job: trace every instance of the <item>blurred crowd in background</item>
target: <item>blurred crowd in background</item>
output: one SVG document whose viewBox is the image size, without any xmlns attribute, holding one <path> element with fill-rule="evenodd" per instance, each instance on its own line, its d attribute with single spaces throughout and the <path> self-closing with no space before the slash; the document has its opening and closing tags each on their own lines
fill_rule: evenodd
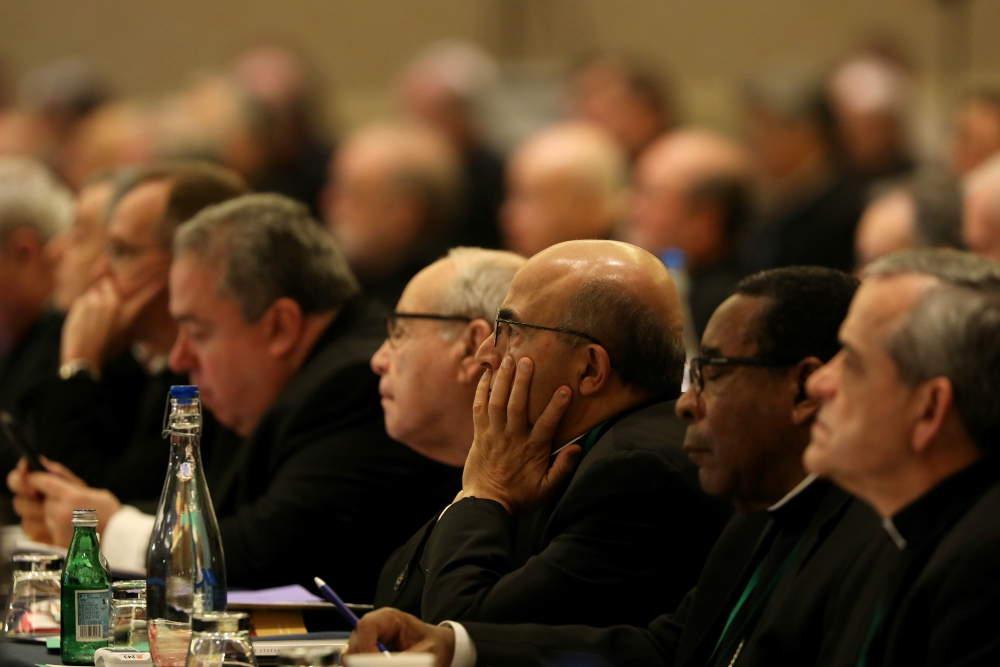
<svg viewBox="0 0 1000 667">
<path fill-rule="evenodd" d="M 912 246 L 963 247 L 1000 259 L 1000 157 L 1000 90 L 970 89 L 957 105 L 944 154 L 918 159 L 912 144 L 915 74 L 906 58 L 887 48 L 866 47 L 831 65 L 822 77 L 793 68 L 768 69 L 744 81 L 739 94 L 741 130 L 735 137 L 684 123 L 668 77 L 639 55 L 598 52 L 569 68 L 559 90 L 562 116 L 545 123 L 522 121 L 516 142 L 496 142 L 501 69 L 488 52 L 468 42 L 436 43 L 414 57 L 395 78 L 395 115 L 341 134 L 327 126 L 319 109 L 320 90 L 336 82 L 319 81 L 306 57 L 288 46 L 262 42 L 237 54 L 226 67 L 197 75 L 187 86 L 153 101 L 120 97 L 99 70 L 73 57 L 12 78 L 0 75 L 0 155 L 33 158 L 47 165 L 61 184 L 80 197 L 75 215 L 96 220 L 90 227 L 66 224 L 36 231 L 55 267 L 71 235 L 89 234 L 75 294 L 55 295 L 61 309 L 87 288 L 87 265 L 103 248 L 101 216 L 111 188 L 87 190 L 117 168 L 172 158 L 205 158 L 237 170 L 256 191 L 282 193 L 306 203 L 339 243 L 365 288 L 391 308 L 409 278 L 454 245 L 506 248 L 528 257 L 561 240 L 609 237 L 632 242 L 658 255 L 674 273 L 688 303 L 691 342 L 738 279 L 754 270 L 807 263 L 851 271 L 890 251 Z M 3 332 L 0 354 L 17 335 Z"/>
</svg>

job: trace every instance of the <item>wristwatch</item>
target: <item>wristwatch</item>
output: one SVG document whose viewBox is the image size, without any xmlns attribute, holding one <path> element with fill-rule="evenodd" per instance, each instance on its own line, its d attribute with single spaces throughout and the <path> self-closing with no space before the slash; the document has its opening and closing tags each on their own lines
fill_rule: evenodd
<svg viewBox="0 0 1000 667">
<path fill-rule="evenodd" d="M 60 377 L 64 380 L 68 380 L 83 372 L 87 373 L 93 381 L 97 382 L 100 378 L 100 374 L 98 370 L 93 368 L 87 360 L 82 358 L 79 358 L 68 361 L 61 365 L 58 372 Z"/>
</svg>

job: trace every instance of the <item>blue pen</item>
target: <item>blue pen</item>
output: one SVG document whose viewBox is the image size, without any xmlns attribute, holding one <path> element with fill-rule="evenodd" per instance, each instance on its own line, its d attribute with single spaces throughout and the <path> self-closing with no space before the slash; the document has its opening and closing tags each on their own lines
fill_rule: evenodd
<svg viewBox="0 0 1000 667">
<path fill-rule="evenodd" d="M 344 618 L 350 624 L 352 628 L 356 628 L 359 620 L 356 616 L 339 597 L 323 580 L 318 577 L 314 577 L 314 581 L 316 585 L 323 597 L 333 604 Z M 380 651 L 388 657 L 390 653 L 381 641 L 377 641 L 377 645 Z"/>
</svg>

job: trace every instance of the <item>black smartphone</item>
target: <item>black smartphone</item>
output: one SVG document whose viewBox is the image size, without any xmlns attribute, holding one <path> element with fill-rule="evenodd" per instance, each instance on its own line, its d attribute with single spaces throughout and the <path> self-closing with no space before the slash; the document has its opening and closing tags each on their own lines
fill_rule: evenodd
<svg viewBox="0 0 1000 667">
<path fill-rule="evenodd" d="M 22 457 L 27 459 L 29 471 L 44 471 L 45 469 L 40 462 L 38 453 L 30 443 L 24 431 L 13 415 L 6 411 L 0 411 L 0 424 L 7 438 Z"/>
</svg>

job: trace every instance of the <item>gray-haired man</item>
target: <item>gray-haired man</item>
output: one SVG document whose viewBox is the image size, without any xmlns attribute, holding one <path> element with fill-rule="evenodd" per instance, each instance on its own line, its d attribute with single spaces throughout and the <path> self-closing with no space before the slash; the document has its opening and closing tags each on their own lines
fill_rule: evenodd
<svg viewBox="0 0 1000 667">
<path fill-rule="evenodd" d="M 482 343 L 493 335 L 493 320 L 516 273 L 526 260 L 514 253 L 457 247 L 449 255 L 421 271 L 407 285 L 394 312 L 387 318 L 388 338 L 372 358 L 371 367 L 382 378 L 379 385 L 387 433 L 423 455 L 461 470 L 474 438 L 472 405 L 483 368 L 474 356 Z M 434 518 L 393 554 L 383 569 L 376 593 L 376 604 L 410 608 L 419 607 L 420 588 L 400 586 L 397 577 L 421 557 L 426 535 L 435 527 L 437 511 Z"/>
<path fill-rule="evenodd" d="M 883 519 L 885 533 L 845 579 L 844 591 L 863 591 L 839 600 L 835 640 L 826 665 L 1000 665 L 1000 641 L 993 621 L 1000 598 L 1000 469 L 996 462 L 1000 426 L 1000 264 L 957 251 L 903 251 L 874 262 L 868 268 L 839 334 L 843 350 L 808 379 L 807 392 L 822 401 L 803 460 L 809 470 L 827 477 L 870 504 Z"/>
</svg>

